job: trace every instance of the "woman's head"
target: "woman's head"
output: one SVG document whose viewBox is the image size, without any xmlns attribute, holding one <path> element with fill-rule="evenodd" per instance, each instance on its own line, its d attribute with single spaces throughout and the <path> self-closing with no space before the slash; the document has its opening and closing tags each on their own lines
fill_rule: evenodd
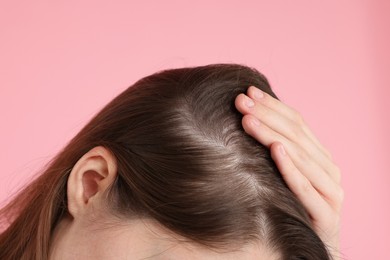
<svg viewBox="0 0 390 260">
<path fill-rule="evenodd" d="M 242 115 L 235 109 L 234 100 L 239 93 L 244 93 L 249 86 L 253 85 L 276 97 L 264 76 L 253 68 L 235 64 L 214 64 L 205 66 L 165 70 L 143 78 L 127 89 L 113 100 L 92 119 L 51 162 L 41 176 L 28 186 L 3 212 L 12 214 L 14 219 L 11 225 L 0 237 L 0 257 L 2 252 L 36 252 L 37 257 L 47 257 L 55 228 L 70 214 L 70 222 L 90 201 L 92 206 L 85 211 L 99 219 L 100 215 L 114 216 L 118 223 L 129 221 L 135 225 L 139 219 L 151 221 L 180 240 L 218 251 L 238 250 L 250 244 L 261 244 L 264 250 L 278 253 L 285 259 L 327 259 L 328 255 L 323 244 L 310 226 L 309 218 L 301 205 L 284 183 L 271 157 L 268 149 L 246 134 L 241 125 Z M 27 239 L 21 236 L 24 231 L 32 236 Z"/>
</svg>

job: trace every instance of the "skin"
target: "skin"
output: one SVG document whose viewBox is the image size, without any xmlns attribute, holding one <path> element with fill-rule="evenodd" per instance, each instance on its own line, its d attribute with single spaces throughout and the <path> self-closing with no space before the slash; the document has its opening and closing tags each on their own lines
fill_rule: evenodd
<svg viewBox="0 0 390 260">
<path fill-rule="evenodd" d="M 246 245 L 238 250 L 229 252 L 215 251 L 184 240 L 161 226 L 153 219 L 141 219 L 123 220 L 110 214 L 106 209 L 104 193 L 117 177 L 116 158 L 104 147 L 98 146 L 87 152 L 74 166 L 69 176 L 67 185 L 68 207 L 69 214 L 64 217 L 55 228 L 50 250 L 50 259 L 158 259 L 162 260 L 191 259 L 240 259 L 244 260 L 259 259 L 280 259 L 280 255 L 260 243 Z M 243 114 L 242 124 L 246 132 L 271 150 L 271 155 L 288 186 L 303 204 L 310 216 L 315 230 L 333 253 L 335 259 L 338 258 L 340 212 L 343 199 L 343 191 L 340 185 L 340 170 L 332 161 L 330 153 L 323 147 L 310 130 L 298 112 L 274 98 L 252 86 L 248 88 L 247 93 L 238 95 L 235 101 L 236 108 Z"/>
<path fill-rule="evenodd" d="M 242 125 L 246 132 L 271 150 L 271 155 L 288 186 L 303 204 L 311 218 L 314 229 L 327 246 L 335 259 L 339 259 L 339 240 L 340 216 L 344 193 L 340 183 L 341 179 L 340 169 L 332 160 L 330 152 L 325 149 L 314 135 L 297 111 L 255 87 L 250 85 L 246 94 L 239 94 L 235 101 L 236 108 L 243 114 Z"/>
</svg>

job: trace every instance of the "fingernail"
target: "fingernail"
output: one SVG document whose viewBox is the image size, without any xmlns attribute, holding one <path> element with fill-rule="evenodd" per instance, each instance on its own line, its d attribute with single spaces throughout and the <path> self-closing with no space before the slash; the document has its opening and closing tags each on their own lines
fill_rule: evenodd
<svg viewBox="0 0 390 260">
<path fill-rule="evenodd" d="M 279 148 L 282 155 L 286 155 L 286 152 L 282 144 L 281 146 L 280 144 Z"/>
<path fill-rule="evenodd" d="M 254 103 L 252 99 L 248 98 L 247 98 L 245 102 L 246 106 L 249 107 L 253 107 L 254 105 Z"/>
<path fill-rule="evenodd" d="M 264 97 L 264 93 L 259 89 L 255 87 L 254 90 L 254 95 L 256 99 L 260 99 Z"/>
<path fill-rule="evenodd" d="M 256 126 L 260 126 L 260 121 L 256 119 L 251 119 L 251 122 Z"/>
</svg>

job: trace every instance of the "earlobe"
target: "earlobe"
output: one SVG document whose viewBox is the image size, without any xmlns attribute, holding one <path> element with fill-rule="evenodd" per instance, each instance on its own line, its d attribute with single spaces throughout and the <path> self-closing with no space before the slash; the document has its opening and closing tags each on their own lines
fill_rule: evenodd
<svg viewBox="0 0 390 260">
<path fill-rule="evenodd" d="M 116 160 L 112 153 L 106 148 L 102 146 L 97 146 L 89 151 L 80 158 L 74 166 L 69 176 L 67 185 L 68 209 L 70 214 L 75 218 L 78 216 L 82 215 L 92 206 L 95 208 L 101 204 L 103 197 L 101 196 L 115 180 L 117 175 Z"/>
</svg>

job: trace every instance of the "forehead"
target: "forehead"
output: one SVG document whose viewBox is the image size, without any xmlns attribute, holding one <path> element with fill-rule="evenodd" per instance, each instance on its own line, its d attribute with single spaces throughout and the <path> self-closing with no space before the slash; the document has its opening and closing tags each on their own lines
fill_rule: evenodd
<svg viewBox="0 0 390 260">
<path fill-rule="evenodd" d="M 222 253 L 198 247 L 193 247 L 186 245 L 178 244 L 173 246 L 169 247 L 162 251 L 155 254 L 141 259 L 164 260 L 180 260 L 184 259 L 203 260 L 234 260 L 238 259 L 243 260 L 254 260 L 263 259 L 272 260 L 281 259 L 280 255 L 276 253 L 254 246 L 254 245 L 235 252 L 226 252 Z"/>
<path fill-rule="evenodd" d="M 253 243 L 232 252 L 219 252 L 191 242 L 187 242 L 181 239 L 176 235 L 163 228 L 153 220 L 143 219 L 138 219 L 124 225 L 117 226 L 113 229 L 106 229 L 105 234 L 101 234 L 105 245 L 109 247 L 105 251 L 115 252 L 115 259 L 133 259 L 166 260 L 184 260 L 182 259 L 201 260 L 233 260 L 237 259 L 244 260 L 267 259 L 272 260 L 277 259 L 281 259 L 279 254 L 270 250 L 259 243 Z"/>
</svg>

